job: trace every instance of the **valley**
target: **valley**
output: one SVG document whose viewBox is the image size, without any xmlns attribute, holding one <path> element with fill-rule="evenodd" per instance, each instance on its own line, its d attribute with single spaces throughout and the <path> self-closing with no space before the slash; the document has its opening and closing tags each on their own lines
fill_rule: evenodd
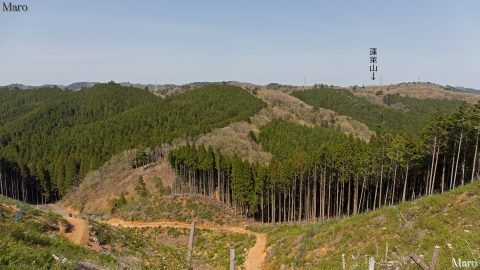
<svg viewBox="0 0 480 270">
<path fill-rule="evenodd" d="M 367 268 L 366 257 L 374 257 L 376 262 L 402 269 L 413 266 L 407 254 L 414 252 L 428 257 L 436 244 L 441 246 L 439 266 L 447 270 L 452 257 L 479 257 L 478 207 L 480 110 L 478 94 L 451 91 L 432 84 L 403 84 L 380 88 L 363 88 L 275 86 L 276 90 L 262 85 L 231 83 L 203 84 L 164 96 L 155 95 L 151 91 L 109 82 L 74 91 L 50 87 L 35 89 L 0 88 L 0 185 L 3 234 L 2 241 L 12 247 L 0 259 L 0 265 L 19 270 L 33 260 L 48 269 L 74 269 L 80 265 L 94 269 L 226 269 L 229 264 L 229 247 L 236 249 L 237 269 L 341 269 L 343 253 L 348 267 Z M 189 229 L 193 221 L 197 225 L 191 265 L 186 260 Z M 28 204 L 19 223 L 13 222 L 21 200 Z"/>
</svg>

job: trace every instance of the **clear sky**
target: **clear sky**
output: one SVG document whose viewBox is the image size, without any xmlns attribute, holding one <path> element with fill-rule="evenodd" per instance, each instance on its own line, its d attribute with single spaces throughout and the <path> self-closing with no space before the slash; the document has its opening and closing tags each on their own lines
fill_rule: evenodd
<svg viewBox="0 0 480 270">
<path fill-rule="evenodd" d="M 480 88 L 480 1 L 279 1 L 208 1 L 86 1 L 14 0 L 14 4 L 27 4 L 29 11 L 24 13 L 8 13 L 0 10 L 0 85 L 19 83 L 35 85 L 46 84 L 67 84 L 78 81 L 106 81 L 152 83 L 184 83 L 198 81 L 224 81 L 233 80 L 263 84 L 274 82 L 302 85 L 306 76 L 307 84 L 325 83 L 345 86 L 379 84 L 380 80 L 371 81 L 369 69 L 369 47 L 378 47 L 378 75 L 384 84 L 421 80 L 466 87 Z"/>
</svg>

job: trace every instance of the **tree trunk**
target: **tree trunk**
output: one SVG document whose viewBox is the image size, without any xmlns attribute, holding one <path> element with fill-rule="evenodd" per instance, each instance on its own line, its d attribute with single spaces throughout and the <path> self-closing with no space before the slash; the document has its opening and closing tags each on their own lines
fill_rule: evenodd
<svg viewBox="0 0 480 270">
<path fill-rule="evenodd" d="M 455 169 L 453 183 L 453 187 L 457 186 L 456 185 L 457 174 L 458 170 L 458 166 L 460 155 L 462 143 L 463 137 L 463 132 L 462 130 L 459 142 L 458 152 L 457 154 L 457 158 L 455 164 Z"/>
<path fill-rule="evenodd" d="M 464 151 L 463 159 L 462 164 L 462 172 L 461 185 L 464 186 L 465 180 L 464 182 L 465 176 L 465 172 L 466 158 L 466 154 L 465 152 L 467 151 Z"/>
<path fill-rule="evenodd" d="M 299 200 L 299 205 L 298 220 L 301 221 L 302 215 L 302 209 L 303 203 L 302 199 L 303 189 L 303 175 L 301 175 L 300 178 L 300 184 L 299 197 L 300 195 Z"/>
<path fill-rule="evenodd" d="M 453 154 L 452 159 L 452 161 L 450 173 L 450 179 L 449 190 L 453 189 L 453 181 L 454 169 L 455 161 L 455 157 Z"/>
<path fill-rule="evenodd" d="M 375 181 L 375 189 L 373 203 L 373 210 L 377 209 L 376 208 L 377 193 L 378 191 L 378 181 Z"/>
<path fill-rule="evenodd" d="M 473 159 L 473 163 L 471 177 L 471 181 L 473 181 L 475 177 L 476 167 L 477 156 L 478 150 L 478 145 L 479 141 L 480 129 L 478 132 L 477 130 L 476 140 L 475 149 Z"/>
<path fill-rule="evenodd" d="M 381 207 L 382 206 L 381 201 L 382 203 L 382 198 L 383 182 L 383 176 L 384 166 L 382 161 L 380 176 L 380 181 L 379 196 L 379 200 L 378 207 Z"/>
<path fill-rule="evenodd" d="M 392 188 L 392 196 L 390 205 L 393 205 L 395 197 L 395 188 L 396 184 L 397 170 L 398 166 L 399 165 L 395 164 L 394 176 Z"/>
<path fill-rule="evenodd" d="M 357 176 L 355 176 L 354 181 L 354 193 L 353 210 L 353 214 L 357 214 L 358 210 L 358 181 L 359 181 Z"/>
<path fill-rule="evenodd" d="M 406 168 L 405 179 L 404 183 L 402 199 L 402 202 L 405 202 L 406 196 L 407 184 L 408 180 L 409 164 L 407 161 Z"/>
<path fill-rule="evenodd" d="M 431 162 L 427 186 L 428 186 L 427 190 L 429 191 L 431 190 L 430 186 L 431 187 L 432 180 L 434 177 L 434 172 L 436 156 L 437 144 L 437 136 L 434 137 L 434 142 L 432 156 L 432 160 Z M 428 194 L 429 193 L 425 194 L 428 195 Z"/>
<path fill-rule="evenodd" d="M 446 163 L 446 158 L 444 154 L 444 156 L 442 170 L 441 186 L 441 193 L 445 192 L 444 191 L 445 173 L 445 170 L 446 166 L 445 161 Z"/>
<path fill-rule="evenodd" d="M 435 163 L 433 171 L 433 176 L 432 178 L 431 185 L 430 193 L 431 195 L 434 191 L 436 176 L 437 169 L 438 165 L 438 160 L 440 149 L 440 145 L 439 143 L 437 149 L 436 154 Z"/>
</svg>

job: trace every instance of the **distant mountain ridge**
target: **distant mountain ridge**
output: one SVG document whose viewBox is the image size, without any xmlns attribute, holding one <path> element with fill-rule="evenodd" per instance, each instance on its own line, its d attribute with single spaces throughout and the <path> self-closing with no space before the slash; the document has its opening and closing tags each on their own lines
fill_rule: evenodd
<svg viewBox="0 0 480 270">
<path fill-rule="evenodd" d="M 72 90 L 79 90 L 83 88 L 87 88 L 92 87 L 100 82 L 76 82 L 68 85 L 52 84 L 48 84 L 37 86 L 26 85 L 17 83 L 13 84 L 11 84 L 1 87 L 0 88 L 8 88 L 13 89 L 11 88 L 16 88 L 24 90 L 28 89 L 45 88 L 57 87 L 61 89 Z"/>
<path fill-rule="evenodd" d="M 245 82 L 234 81 L 212 82 L 205 81 L 203 82 L 194 82 L 183 84 L 148 84 L 125 82 L 117 83 L 120 85 L 125 86 L 129 86 L 150 91 L 155 94 L 163 97 L 181 93 L 188 90 L 204 86 L 210 84 L 225 84 L 237 86 L 248 89 L 254 89 L 263 88 L 281 90 L 294 90 L 316 88 L 324 84 L 315 84 L 312 86 L 304 86 L 284 85 L 277 83 L 270 83 L 265 85 L 261 85 Z M 453 96 L 459 99 L 465 99 L 465 97 L 459 97 L 458 94 L 447 94 L 454 92 L 464 95 L 475 94 L 474 100 L 478 100 L 476 95 L 480 95 L 480 89 L 469 88 L 460 86 L 443 85 L 429 82 L 406 82 L 393 85 L 375 86 L 370 86 L 366 89 L 375 89 L 377 92 L 381 90 L 399 88 L 407 88 L 408 93 L 400 93 L 403 95 L 412 96 L 412 90 L 419 90 L 418 88 L 427 88 L 422 90 L 428 90 L 427 92 L 434 90 L 440 90 L 449 91 L 442 95 Z M 96 85 L 102 82 L 88 82 L 75 82 L 68 85 L 54 84 L 48 84 L 37 86 L 28 85 L 17 83 L 4 86 L 0 86 L 0 88 L 7 88 L 11 89 L 15 88 L 20 89 L 27 89 L 46 88 L 57 87 L 61 89 L 74 91 L 95 86 Z M 413 98 L 420 98 L 414 94 Z M 360 92 L 365 92 L 360 89 Z"/>
</svg>

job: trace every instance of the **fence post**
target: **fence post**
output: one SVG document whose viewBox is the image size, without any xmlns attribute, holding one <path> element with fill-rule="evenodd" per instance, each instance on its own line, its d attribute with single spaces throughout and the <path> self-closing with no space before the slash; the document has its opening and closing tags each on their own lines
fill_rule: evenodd
<svg viewBox="0 0 480 270">
<path fill-rule="evenodd" d="M 440 248 L 440 246 L 436 245 L 434 248 L 433 254 L 432 255 L 432 259 L 430 267 L 430 270 L 435 270 L 438 259 Z"/>
<path fill-rule="evenodd" d="M 386 241 L 386 245 L 385 256 L 385 261 L 388 261 L 388 254 L 389 250 L 388 241 Z"/>
<path fill-rule="evenodd" d="M 429 268 L 422 259 L 415 254 L 416 253 L 410 253 L 410 258 L 423 270 L 429 270 Z"/>
<path fill-rule="evenodd" d="M 235 248 L 230 248 L 230 268 L 228 269 L 233 270 L 235 269 Z"/>
<path fill-rule="evenodd" d="M 410 258 L 423 270 L 435 270 L 439 255 L 440 247 L 441 246 L 436 245 L 434 248 L 433 254 L 432 255 L 432 259 L 430 267 L 418 256 L 414 253 L 410 253 Z"/>
<path fill-rule="evenodd" d="M 190 232 L 188 248 L 187 258 L 187 262 L 190 268 L 192 258 L 193 248 L 194 239 L 195 227 L 195 222 L 192 222 Z"/>
<path fill-rule="evenodd" d="M 345 254 L 342 254 L 342 270 L 345 270 L 346 269 L 346 265 Z"/>
<path fill-rule="evenodd" d="M 374 270 L 374 266 L 375 262 L 374 257 L 370 257 L 369 259 L 368 270 Z"/>
</svg>

